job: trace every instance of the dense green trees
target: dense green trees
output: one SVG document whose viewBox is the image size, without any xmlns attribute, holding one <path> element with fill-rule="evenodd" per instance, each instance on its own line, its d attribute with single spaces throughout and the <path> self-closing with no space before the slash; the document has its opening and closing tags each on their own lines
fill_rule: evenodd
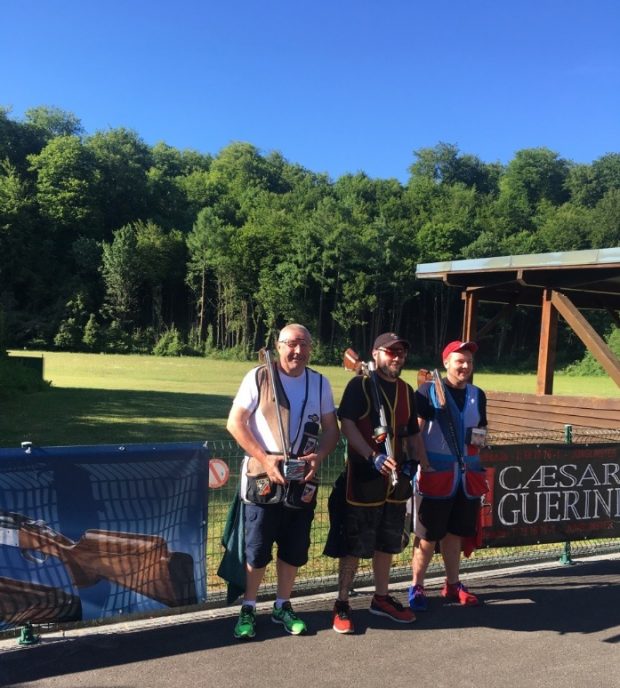
<svg viewBox="0 0 620 688">
<path fill-rule="evenodd" d="M 362 173 L 344 175 L 335 181 L 287 161 L 278 153 L 263 154 L 250 143 L 234 142 L 214 156 L 177 150 L 161 142 L 149 147 L 136 132 L 121 128 L 86 135 L 78 118 L 57 108 L 37 107 L 18 120 L 0 107 L 0 321 L 7 346 L 53 346 L 70 349 L 172 353 L 234 352 L 238 356 L 253 355 L 286 321 L 303 321 L 316 334 L 319 357 L 335 359 L 349 344 L 367 352 L 376 331 L 393 328 L 412 337 L 420 354 L 432 353 L 445 338 L 458 336 L 461 316 L 457 295 L 434 284 L 415 282 L 416 263 L 519 253 L 608 247 L 620 245 L 620 153 L 608 153 L 589 164 L 575 164 L 544 148 L 520 150 L 507 165 L 489 164 L 446 143 L 414 151 L 408 183 L 370 178 Z M 536 347 L 531 333 L 537 314 L 518 313 L 513 338 L 506 328 L 495 344 L 496 352 L 526 359 Z"/>
</svg>

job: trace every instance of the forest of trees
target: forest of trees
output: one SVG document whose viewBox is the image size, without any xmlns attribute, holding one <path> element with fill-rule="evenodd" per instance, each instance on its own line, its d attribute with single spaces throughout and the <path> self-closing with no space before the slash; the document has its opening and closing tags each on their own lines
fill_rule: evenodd
<svg viewBox="0 0 620 688">
<path fill-rule="evenodd" d="M 452 259 L 611 247 L 620 245 L 620 153 L 606 153 L 590 164 L 576 164 L 545 148 L 519 150 L 508 164 L 486 163 L 446 142 L 413 152 L 408 181 L 370 178 L 362 172 L 331 179 L 290 162 L 277 152 L 263 154 L 250 143 L 234 142 L 214 155 L 176 149 L 161 142 L 149 147 L 135 131 L 119 128 L 87 134 L 75 114 L 44 106 L 28 110 L 22 119 L 13 118 L 8 108 L 0 109 L 0 351 L 8 347 L 142 353 L 252 356 L 286 321 L 304 322 L 316 337 L 315 361 L 336 361 L 348 345 L 366 352 L 376 332 L 393 328 L 411 338 L 420 357 L 436 351 L 443 340 L 460 335 L 461 303 L 453 290 L 414 279 L 416 263 Z M 487 351 L 494 359 L 527 361 L 536 355 L 540 312 L 520 309 L 501 337 L 494 336 Z M 600 334 L 610 334 L 612 319 L 600 313 L 594 317 Z M 569 337 L 564 356 L 581 355 L 583 348 Z"/>
</svg>

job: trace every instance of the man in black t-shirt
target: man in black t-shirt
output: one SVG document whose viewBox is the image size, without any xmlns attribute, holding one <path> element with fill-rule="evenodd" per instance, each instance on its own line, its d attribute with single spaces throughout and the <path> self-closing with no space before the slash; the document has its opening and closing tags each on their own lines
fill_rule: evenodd
<svg viewBox="0 0 620 688">
<path fill-rule="evenodd" d="M 389 576 L 393 554 L 402 552 L 406 505 L 411 493 L 412 462 L 419 459 L 424 449 L 419 433 L 414 391 L 400 377 L 409 348 L 408 342 L 394 333 L 384 333 L 375 340 L 372 353 L 376 371 L 353 378 L 346 387 L 338 412 L 342 433 L 348 440 L 346 469 L 336 482 L 329 499 L 330 529 L 324 554 L 339 558 L 339 594 L 333 610 L 333 629 L 339 633 L 353 633 L 348 597 L 360 558 L 372 558 L 376 592 L 369 608 L 371 613 L 387 617 L 399 623 L 412 623 L 416 616 L 388 594 Z M 378 393 L 392 441 L 392 456 L 388 456 L 384 442 L 376 437 L 375 429 L 381 425 L 377 405 L 373 400 L 375 380 L 379 385 Z"/>
</svg>

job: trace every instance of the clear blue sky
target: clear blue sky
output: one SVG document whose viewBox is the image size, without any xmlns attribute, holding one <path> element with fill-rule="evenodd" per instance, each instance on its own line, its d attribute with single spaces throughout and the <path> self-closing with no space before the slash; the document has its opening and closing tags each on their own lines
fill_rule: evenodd
<svg viewBox="0 0 620 688">
<path fill-rule="evenodd" d="M 620 2 L 616 0 L 434 0 L 314 0 L 310 3 L 291 0 L 0 0 L 0 105 L 12 106 L 12 117 L 21 118 L 26 109 L 39 105 L 56 106 L 78 115 L 88 133 L 119 126 L 133 129 L 149 144 L 160 142 L 213 154 L 232 141 L 249 141 L 265 153 L 277 149 L 290 161 L 335 178 L 347 172 L 363 171 L 373 177 L 407 179 L 414 150 L 446 141 L 488 162 L 508 162 L 519 149 L 544 146 L 575 162 L 591 162 L 607 152 L 620 152 Z"/>
</svg>

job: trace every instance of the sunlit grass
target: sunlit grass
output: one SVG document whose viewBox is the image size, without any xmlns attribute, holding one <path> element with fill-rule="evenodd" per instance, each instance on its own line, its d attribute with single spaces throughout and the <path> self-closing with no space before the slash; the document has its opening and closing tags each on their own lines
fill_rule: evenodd
<svg viewBox="0 0 620 688">
<path fill-rule="evenodd" d="M 150 356 L 44 352 L 45 378 L 53 383 L 49 390 L 3 400 L 0 416 L 0 446 L 11 447 L 27 439 L 43 446 L 128 442 L 170 442 L 226 438 L 225 421 L 241 378 L 256 362 L 225 361 L 199 358 L 165 358 Z M 608 377 L 587 378 L 556 375 L 554 389 L 555 394 L 617 397 L 619 388 Z M 534 393 L 536 385 L 535 375 L 477 373 L 474 381 L 486 390 Z M 340 367 L 316 367 L 330 379 L 337 404 L 352 374 Z M 416 370 L 408 369 L 402 374 L 405 380 L 415 385 Z M 41 352 L 14 352 L 21 354 L 41 356 Z"/>
</svg>

